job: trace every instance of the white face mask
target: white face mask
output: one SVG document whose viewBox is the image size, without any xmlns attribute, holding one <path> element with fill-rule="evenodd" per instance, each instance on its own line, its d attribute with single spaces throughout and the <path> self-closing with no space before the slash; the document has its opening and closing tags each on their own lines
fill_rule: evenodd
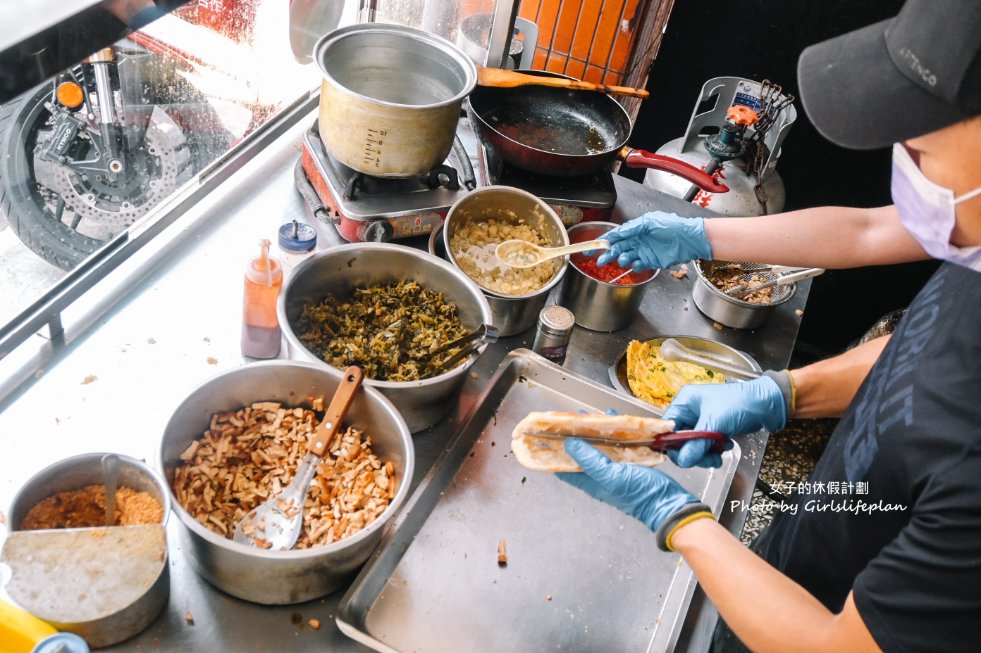
<svg viewBox="0 0 981 653">
<path fill-rule="evenodd" d="M 891 193 L 902 224 L 931 257 L 953 262 L 981 272 L 981 246 L 958 247 L 951 244 L 950 239 L 956 220 L 955 205 L 981 194 L 981 186 L 956 198 L 953 191 L 928 180 L 903 145 L 898 143 L 893 146 Z"/>
</svg>

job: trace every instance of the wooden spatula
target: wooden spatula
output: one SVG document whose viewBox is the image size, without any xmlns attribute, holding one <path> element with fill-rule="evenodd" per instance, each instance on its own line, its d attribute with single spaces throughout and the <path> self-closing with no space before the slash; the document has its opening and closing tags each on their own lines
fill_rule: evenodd
<svg viewBox="0 0 981 653">
<path fill-rule="evenodd" d="M 478 84 L 482 86 L 508 88 L 529 85 L 538 85 L 571 89 L 576 90 L 586 90 L 644 98 L 649 97 L 649 92 L 643 89 L 612 85 L 599 84 L 577 80 L 526 74 L 504 69 L 480 67 L 478 71 Z"/>
</svg>

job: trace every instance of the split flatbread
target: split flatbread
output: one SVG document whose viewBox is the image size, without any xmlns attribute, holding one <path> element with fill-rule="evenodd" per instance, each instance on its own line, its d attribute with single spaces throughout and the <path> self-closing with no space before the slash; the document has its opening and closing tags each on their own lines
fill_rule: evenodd
<svg viewBox="0 0 981 653">
<path fill-rule="evenodd" d="M 537 433 L 608 437 L 624 440 L 652 439 L 658 434 L 674 431 L 675 422 L 658 418 L 623 415 L 583 414 L 574 412 L 546 411 L 542 412 L 532 412 L 518 423 L 513 432 L 511 446 L 519 463 L 530 470 L 552 472 L 577 472 L 582 471 L 576 462 L 565 452 L 562 439 L 534 437 Z M 597 449 L 613 461 L 648 466 L 658 465 L 666 459 L 665 455 L 646 446 L 626 447 L 596 445 Z"/>
</svg>

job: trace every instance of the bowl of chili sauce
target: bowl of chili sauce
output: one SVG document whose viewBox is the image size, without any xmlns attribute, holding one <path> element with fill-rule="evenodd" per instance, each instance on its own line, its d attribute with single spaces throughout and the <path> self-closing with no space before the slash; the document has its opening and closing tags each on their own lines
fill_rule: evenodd
<svg viewBox="0 0 981 653">
<path fill-rule="evenodd" d="M 597 257 L 601 251 L 570 255 L 570 266 L 559 294 L 558 303 L 574 312 L 577 325 L 596 331 L 615 331 L 626 327 L 633 321 L 651 282 L 660 270 L 629 271 L 614 263 L 601 266 L 597 265 Z M 602 238 L 604 234 L 618 225 L 607 222 L 583 222 L 568 229 L 570 244 Z"/>
</svg>

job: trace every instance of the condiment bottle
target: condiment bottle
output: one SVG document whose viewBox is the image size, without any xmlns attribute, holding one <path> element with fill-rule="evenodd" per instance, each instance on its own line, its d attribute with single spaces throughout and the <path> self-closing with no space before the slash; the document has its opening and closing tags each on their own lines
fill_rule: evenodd
<svg viewBox="0 0 981 653">
<path fill-rule="evenodd" d="M 535 338 L 532 351 L 559 365 L 564 364 L 571 335 L 575 325 L 575 317 L 571 311 L 559 305 L 550 305 L 542 309 L 539 316 Z"/>
<path fill-rule="evenodd" d="M 40 642 L 57 632 L 55 628 L 19 607 L 1 600 L 0 602 L 0 650 L 16 653 L 29 653 Z"/>
<path fill-rule="evenodd" d="M 269 255 L 270 241 L 264 238 L 260 243 L 260 255 L 250 260 L 245 271 L 244 292 L 243 321 L 241 347 L 242 354 L 254 358 L 274 358 L 279 354 L 281 343 L 281 330 L 278 322 L 276 306 L 283 279 L 282 266 L 278 260 Z"/>
<path fill-rule="evenodd" d="M 317 246 L 317 234 L 313 227 L 294 219 L 292 222 L 281 225 L 278 231 L 278 242 L 279 248 L 282 253 L 282 261 L 284 273 L 288 278 L 294 267 L 304 260 L 309 253 Z"/>
</svg>

